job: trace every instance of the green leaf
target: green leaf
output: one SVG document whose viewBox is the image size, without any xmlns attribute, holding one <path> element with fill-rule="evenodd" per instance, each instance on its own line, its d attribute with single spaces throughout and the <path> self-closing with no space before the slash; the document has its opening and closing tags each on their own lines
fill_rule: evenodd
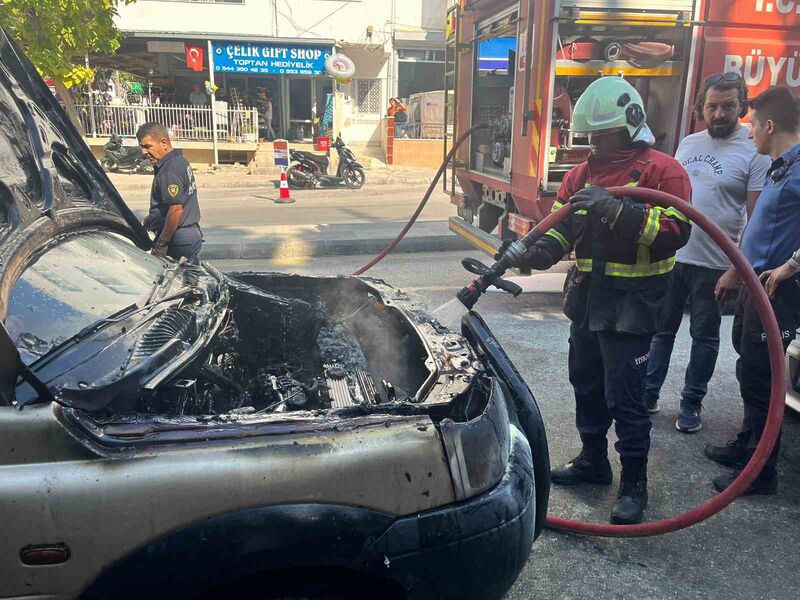
<svg viewBox="0 0 800 600">
<path fill-rule="evenodd" d="M 112 54 L 119 48 L 121 35 L 114 22 L 119 4 L 132 4 L 136 0 L 6 0 L 0 4 L 0 25 L 16 39 L 41 74 L 47 75 L 68 87 L 92 81 L 94 72 L 83 65 L 87 54 Z"/>
</svg>

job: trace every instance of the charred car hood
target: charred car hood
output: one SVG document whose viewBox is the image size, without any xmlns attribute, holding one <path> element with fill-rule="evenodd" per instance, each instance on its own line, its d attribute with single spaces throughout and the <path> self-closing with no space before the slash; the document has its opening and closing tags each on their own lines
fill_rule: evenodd
<svg viewBox="0 0 800 600">
<path fill-rule="evenodd" d="M 100 167 L 93 155 L 30 61 L 4 30 L 0 29 L 0 281 L 7 280 L 0 292 L 0 320 L 4 315 L 8 282 L 6 277 L 14 245 L 44 220 L 79 227 L 82 219 L 76 217 L 81 211 L 92 216 L 91 225 L 101 225 L 105 219 L 118 231 L 124 233 L 143 248 L 149 247 L 149 239 L 145 231 Z M 52 231 L 64 229 L 55 226 Z"/>
</svg>

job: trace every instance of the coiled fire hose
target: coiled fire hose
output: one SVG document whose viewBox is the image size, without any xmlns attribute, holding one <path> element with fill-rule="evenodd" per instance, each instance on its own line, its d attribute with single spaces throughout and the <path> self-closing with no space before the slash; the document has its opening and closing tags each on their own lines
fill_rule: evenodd
<svg viewBox="0 0 800 600">
<path fill-rule="evenodd" d="M 777 322 L 767 295 L 757 275 L 733 241 L 712 221 L 689 203 L 669 194 L 655 190 L 633 187 L 615 187 L 608 190 L 617 197 L 627 196 L 644 203 L 675 207 L 710 236 L 729 258 L 752 296 L 765 331 L 771 366 L 771 392 L 767 420 L 760 440 L 752 457 L 736 479 L 723 491 L 707 502 L 689 511 L 669 518 L 633 525 L 614 525 L 602 523 L 588 523 L 552 516 L 547 517 L 547 527 L 558 531 L 604 537 L 648 537 L 672 532 L 692 526 L 720 512 L 748 489 L 758 476 L 773 450 L 782 425 L 786 390 L 784 352 Z M 382 260 L 400 241 L 411 228 L 427 202 L 444 170 L 457 149 L 473 132 L 486 127 L 480 123 L 464 133 L 453 146 L 429 187 L 419 206 L 399 235 L 379 254 L 352 275 L 360 275 Z M 528 236 L 538 238 L 566 217 L 572 210 L 572 205 L 568 203 L 538 223 Z M 494 273 L 502 286 L 501 273 Z"/>
</svg>

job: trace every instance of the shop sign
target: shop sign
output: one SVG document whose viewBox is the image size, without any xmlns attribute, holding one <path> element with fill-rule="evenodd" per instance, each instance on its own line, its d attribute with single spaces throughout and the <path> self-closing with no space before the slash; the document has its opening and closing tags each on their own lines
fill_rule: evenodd
<svg viewBox="0 0 800 600">
<path fill-rule="evenodd" d="M 310 45 L 289 45 L 212 42 L 213 59 L 215 72 L 226 73 L 317 76 L 325 73 L 325 60 L 332 54 L 330 46 Z"/>
</svg>

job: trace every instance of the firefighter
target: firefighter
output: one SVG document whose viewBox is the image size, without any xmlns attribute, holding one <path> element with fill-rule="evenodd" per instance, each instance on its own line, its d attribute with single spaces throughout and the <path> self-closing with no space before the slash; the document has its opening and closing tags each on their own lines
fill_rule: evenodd
<svg viewBox="0 0 800 600">
<path fill-rule="evenodd" d="M 622 467 L 618 496 L 611 515 L 611 523 L 628 524 L 641 522 L 647 502 L 647 469 L 651 422 L 642 390 L 652 336 L 656 332 L 659 305 L 666 292 L 668 275 L 675 262 L 675 252 L 689 239 L 690 221 L 676 209 L 638 203 L 629 198 L 615 198 L 605 188 L 615 186 L 637 186 L 660 190 L 689 201 L 691 183 L 684 169 L 672 158 L 651 148 L 654 139 L 646 123 L 643 101 L 637 90 L 621 77 L 604 77 L 592 83 L 578 99 L 572 117 L 572 131 L 588 135 L 592 151 L 587 160 L 567 173 L 557 194 L 554 210 L 571 201 L 575 211 L 545 235 L 524 255 L 524 266 L 540 270 L 549 268 L 574 248 L 576 261 L 565 282 L 564 312 L 571 321 L 569 345 L 569 376 L 576 398 L 576 422 L 583 448 L 574 460 L 550 473 L 555 485 L 612 484 L 612 472 L 607 453 L 607 432 L 614 421 Z"/>
</svg>

